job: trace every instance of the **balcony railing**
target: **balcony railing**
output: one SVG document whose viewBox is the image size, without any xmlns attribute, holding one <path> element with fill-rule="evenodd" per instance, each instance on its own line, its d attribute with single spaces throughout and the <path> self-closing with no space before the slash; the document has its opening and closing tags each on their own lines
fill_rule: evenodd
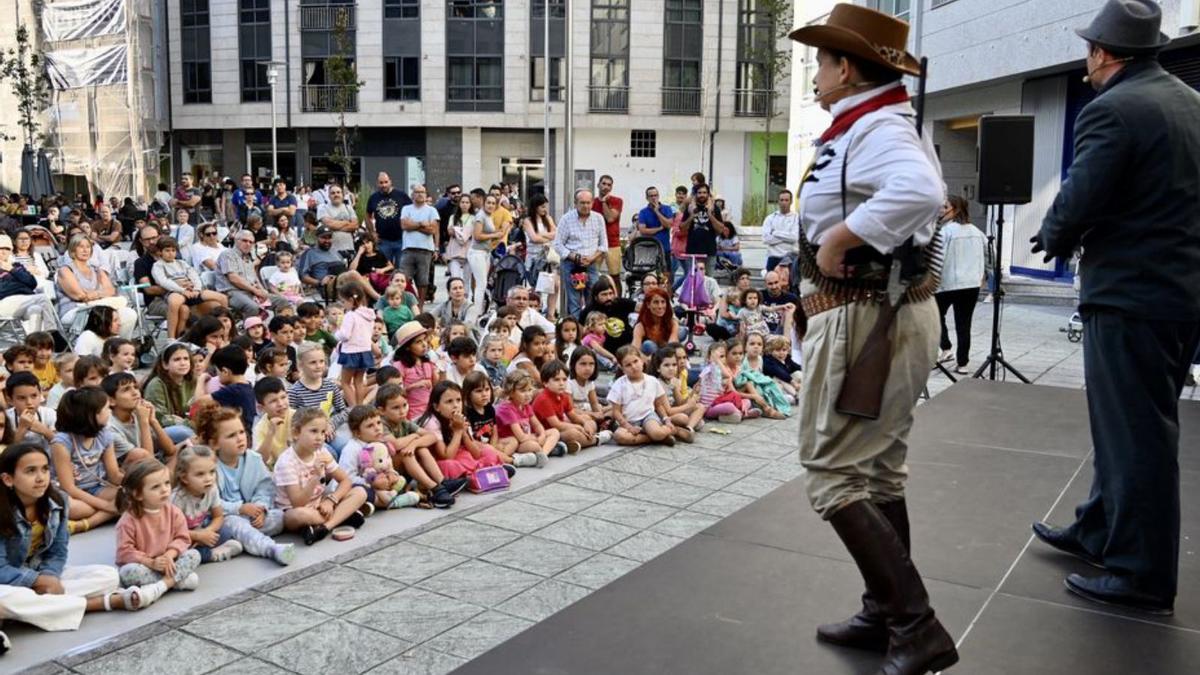
<svg viewBox="0 0 1200 675">
<path fill-rule="evenodd" d="M 301 85 L 301 102 L 302 112 L 338 112 L 342 110 L 349 112 L 357 111 L 357 92 L 342 85 Z"/>
<path fill-rule="evenodd" d="M 617 113 L 622 114 L 628 112 L 629 86 L 589 86 L 589 111 L 595 113 Z"/>
<path fill-rule="evenodd" d="M 686 87 L 662 87 L 662 115 L 699 115 L 701 111 L 701 89 Z"/>
<path fill-rule="evenodd" d="M 300 4 L 300 30 L 332 30 L 341 27 L 348 31 L 356 31 L 356 8 L 353 4 L 315 5 Z"/>
<path fill-rule="evenodd" d="M 734 107 L 735 116 L 744 117 L 767 117 L 772 110 L 774 102 L 774 92 L 770 90 L 746 89 L 734 89 L 735 102 Z"/>
</svg>

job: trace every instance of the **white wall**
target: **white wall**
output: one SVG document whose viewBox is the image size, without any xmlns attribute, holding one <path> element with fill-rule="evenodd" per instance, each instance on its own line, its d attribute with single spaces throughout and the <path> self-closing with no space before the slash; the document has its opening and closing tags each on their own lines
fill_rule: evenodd
<svg viewBox="0 0 1200 675">
<path fill-rule="evenodd" d="M 806 81 L 804 65 L 805 46 L 793 41 L 788 138 L 787 185 L 789 189 L 795 190 L 802 174 L 812 159 L 812 142 L 830 123 L 831 117 L 816 104 L 809 94 L 812 90 L 812 82 Z M 793 2 L 794 26 L 801 27 L 827 14 L 835 4 L 833 0 L 797 0 Z"/>
</svg>

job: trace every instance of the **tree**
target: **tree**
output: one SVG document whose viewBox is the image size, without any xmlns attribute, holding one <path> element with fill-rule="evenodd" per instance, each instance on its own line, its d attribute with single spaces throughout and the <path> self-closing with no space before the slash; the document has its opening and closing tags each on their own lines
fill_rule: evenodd
<svg viewBox="0 0 1200 675">
<path fill-rule="evenodd" d="M 352 177 L 353 161 L 352 153 L 357 132 L 357 127 L 348 127 L 346 123 L 346 113 L 356 111 L 358 92 L 365 83 L 358 79 L 356 67 L 352 58 L 355 52 L 354 44 L 348 36 L 348 26 L 350 19 L 350 7 L 340 7 L 334 14 L 334 25 L 333 32 L 334 54 L 327 59 L 325 65 L 327 80 L 333 87 L 330 100 L 332 112 L 337 113 L 339 122 L 335 135 L 334 151 L 329 156 L 330 161 L 342 168 L 347 185 Z"/>
<path fill-rule="evenodd" d="M 31 42 L 29 30 L 24 24 L 19 24 L 16 34 L 16 47 L 0 54 L 0 82 L 8 82 L 18 99 L 17 117 L 19 126 L 24 133 L 26 145 L 32 146 L 42 140 L 40 131 L 41 127 L 40 115 L 50 104 L 50 88 L 42 57 L 37 52 Z M 0 133 L 6 140 L 10 138 Z"/>
<path fill-rule="evenodd" d="M 758 64 L 753 71 L 750 85 L 752 89 L 766 91 L 763 107 L 765 120 L 764 153 L 768 165 L 764 172 L 764 197 L 769 209 L 770 195 L 770 172 L 769 168 L 772 122 L 779 112 L 777 86 L 786 81 L 791 64 L 791 47 L 786 35 L 791 29 L 793 14 L 791 0 L 755 0 L 754 5 L 754 20 L 741 28 L 747 31 L 748 61 Z M 758 102 L 751 98 L 751 104 L 757 106 Z"/>
</svg>

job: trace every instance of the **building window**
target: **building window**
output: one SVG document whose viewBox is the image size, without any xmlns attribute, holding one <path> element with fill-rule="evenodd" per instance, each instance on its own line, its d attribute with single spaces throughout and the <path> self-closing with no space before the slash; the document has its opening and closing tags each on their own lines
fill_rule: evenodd
<svg viewBox="0 0 1200 675">
<path fill-rule="evenodd" d="M 447 111 L 503 111 L 504 95 L 503 57 L 504 49 L 504 25 L 503 2 L 499 0 L 448 0 L 446 28 L 447 32 Z"/>
<path fill-rule="evenodd" d="M 417 19 L 420 15 L 420 0 L 384 0 L 384 19 Z"/>
<path fill-rule="evenodd" d="M 656 130 L 632 130 L 630 137 L 630 156 L 636 158 L 656 158 Z"/>
<path fill-rule="evenodd" d="M 264 62 L 271 60 L 271 45 L 270 0 L 239 0 L 239 52 L 242 102 L 265 102 L 271 100 L 271 90 L 267 75 L 267 67 Z"/>
<path fill-rule="evenodd" d="M 181 60 L 184 103 L 212 103 L 212 95 L 210 25 L 208 0 L 180 0 L 180 20 Z"/>
<path fill-rule="evenodd" d="M 419 69 L 420 59 L 415 57 L 397 57 L 385 58 L 385 85 L 384 96 L 385 100 L 420 101 L 420 73 Z"/>
<path fill-rule="evenodd" d="M 593 0 L 591 10 L 590 80 L 589 107 L 592 112 L 628 112 L 630 28 L 629 0 Z"/>
<path fill-rule="evenodd" d="M 868 0 L 867 6 L 873 9 L 896 16 L 896 17 L 906 21 L 910 19 L 911 0 Z M 934 6 L 945 3 L 939 3 L 935 1 Z"/>
<path fill-rule="evenodd" d="M 699 114 L 701 105 L 701 71 L 703 40 L 703 0 L 666 0 L 665 12 L 663 92 L 662 110 L 666 114 Z"/>
<path fill-rule="evenodd" d="M 549 74 L 550 78 L 550 102 L 562 102 L 564 98 L 564 59 L 560 57 L 551 57 Z M 530 100 L 537 102 L 543 101 L 545 96 L 544 71 L 544 56 L 534 56 L 530 60 L 531 71 L 530 76 L 531 89 Z"/>
<path fill-rule="evenodd" d="M 773 85 L 770 69 L 772 50 L 776 49 L 776 28 L 769 13 L 760 8 L 761 0 L 738 0 L 737 59 L 735 74 L 735 114 L 743 116 L 766 116 L 773 111 L 772 101 Z"/>
<path fill-rule="evenodd" d="M 549 77 L 550 81 L 549 100 L 555 102 L 564 101 L 565 64 L 564 55 L 565 29 L 565 0 L 533 0 L 529 26 L 530 64 L 530 100 L 537 102 L 547 100 L 544 64 L 547 57 L 549 58 Z M 547 15 L 547 3 L 549 10 Z"/>
</svg>

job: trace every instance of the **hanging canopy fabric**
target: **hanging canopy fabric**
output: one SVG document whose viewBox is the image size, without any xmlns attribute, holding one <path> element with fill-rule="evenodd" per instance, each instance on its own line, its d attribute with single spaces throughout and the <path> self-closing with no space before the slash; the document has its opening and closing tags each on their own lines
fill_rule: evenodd
<svg viewBox="0 0 1200 675">
<path fill-rule="evenodd" d="M 25 145 L 22 152 L 21 165 L 21 174 L 20 193 L 33 196 L 36 187 L 37 177 L 34 164 L 34 151 L 29 145 Z"/>
</svg>

